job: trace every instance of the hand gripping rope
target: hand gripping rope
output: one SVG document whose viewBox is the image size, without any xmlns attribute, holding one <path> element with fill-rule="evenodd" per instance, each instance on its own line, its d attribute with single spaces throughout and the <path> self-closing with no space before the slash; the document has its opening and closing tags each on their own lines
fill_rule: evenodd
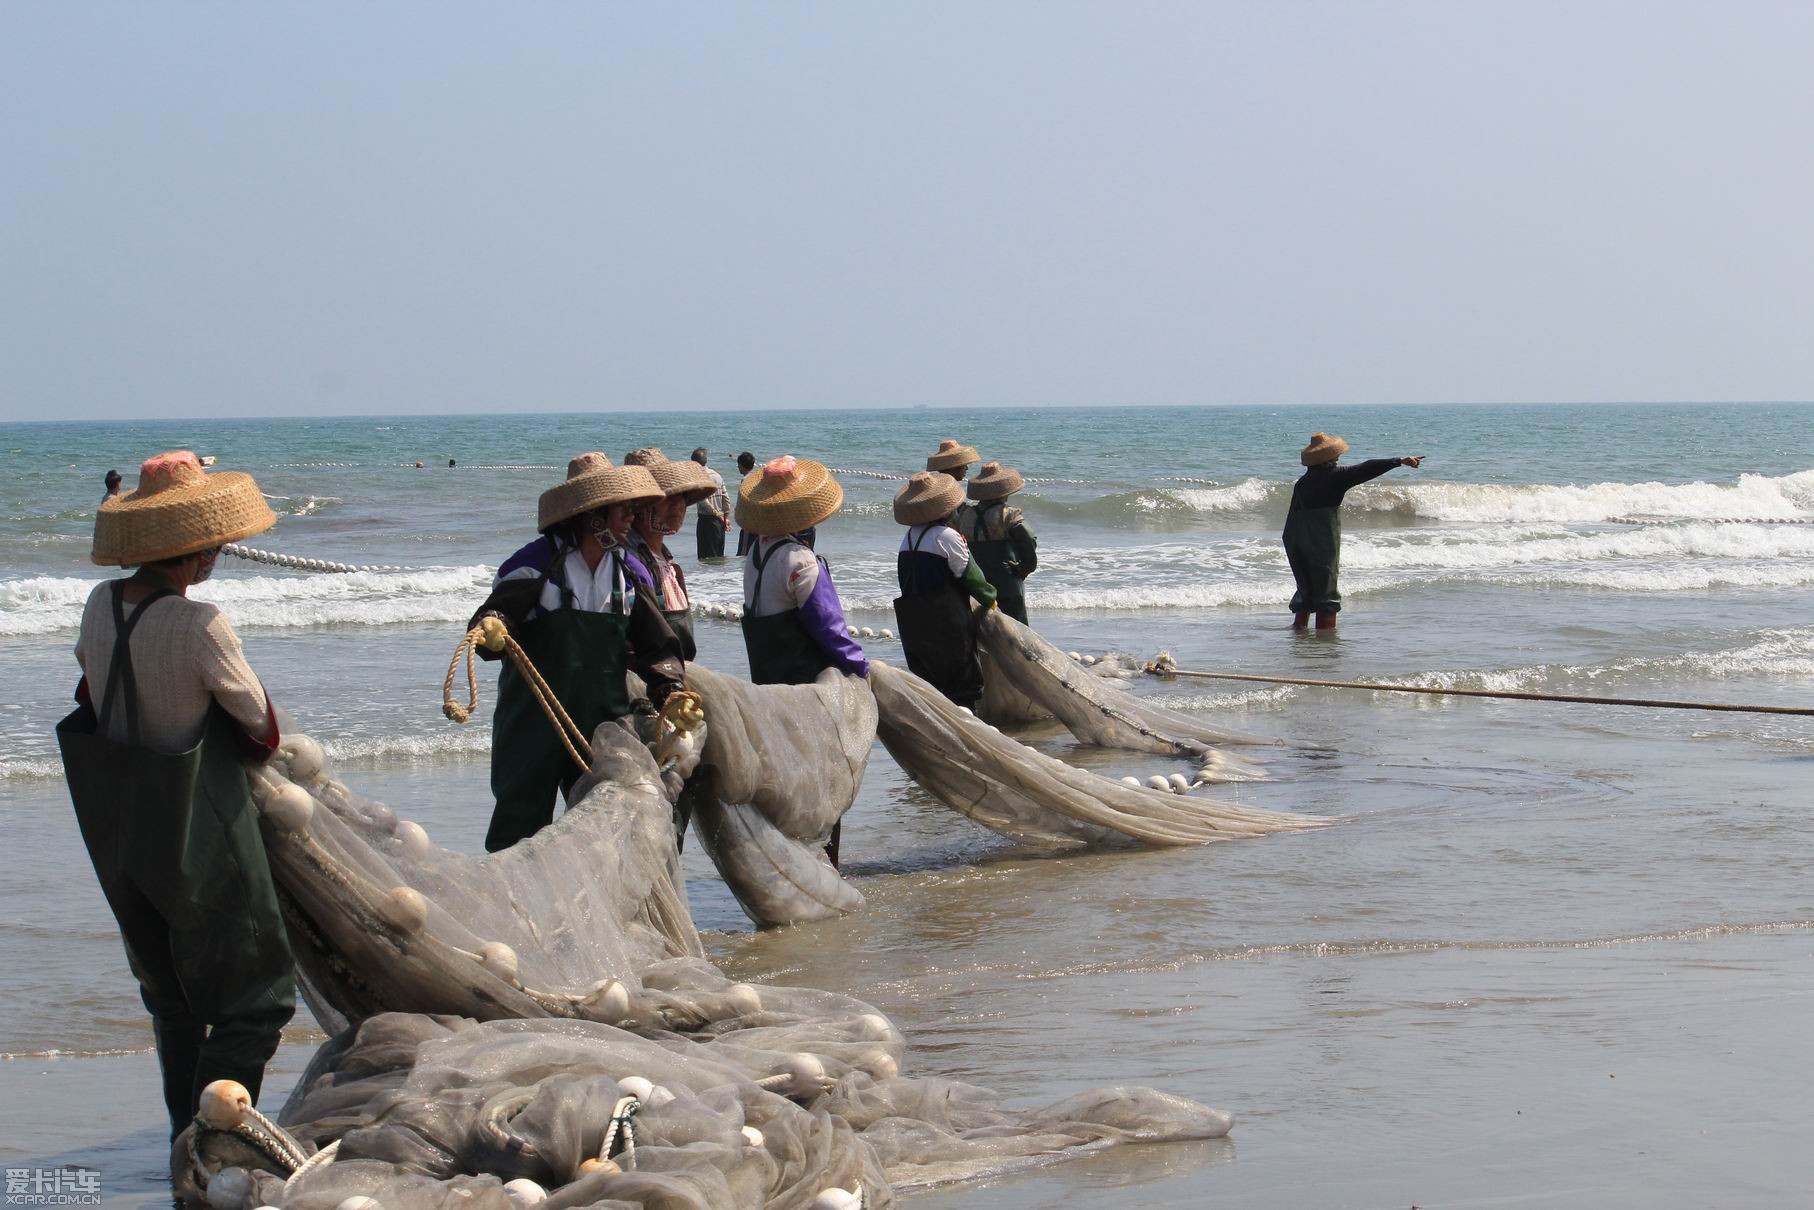
<svg viewBox="0 0 1814 1210">
<path fill-rule="evenodd" d="M 462 637 L 452 658 L 443 685 L 443 715 L 460 725 L 468 722 L 479 704 L 476 668 L 476 648 L 507 654 L 516 665 L 571 758 L 583 773 L 590 771 L 592 755 L 588 737 L 574 722 L 525 651 L 510 635 L 503 619 L 493 614 L 485 617 Z M 676 690 L 668 696 L 657 718 L 655 756 L 658 764 L 664 763 L 681 736 L 696 729 L 705 719 L 701 696 L 688 690 Z M 454 698 L 454 683 L 464 656 L 468 699 L 462 704 Z"/>
</svg>

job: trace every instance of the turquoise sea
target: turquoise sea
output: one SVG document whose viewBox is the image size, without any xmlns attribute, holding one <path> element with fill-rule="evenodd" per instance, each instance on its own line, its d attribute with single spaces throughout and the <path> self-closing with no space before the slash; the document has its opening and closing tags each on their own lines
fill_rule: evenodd
<svg viewBox="0 0 1814 1210">
<path fill-rule="evenodd" d="M 1028 593 L 1035 626 L 1070 651 L 1172 652 L 1181 667 L 1484 688 L 1814 706 L 1814 404 L 714 412 L 0 425 L 0 808 L 10 855 L 0 879 L 0 1160 L 8 1167 L 88 1163 L 120 1205 L 156 1201 L 162 1161 L 149 1032 L 66 804 L 50 732 L 76 679 L 71 651 L 82 601 L 103 572 L 86 559 L 102 473 L 168 448 L 190 448 L 255 476 L 281 518 L 255 545 L 287 554 L 404 570 L 329 576 L 227 560 L 199 594 L 226 608 L 274 699 L 325 743 L 347 780 L 423 822 L 440 842 L 476 849 L 488 808 L 486 723 L 455 727 L 438 710 L 446 662 L 496 563 L 532 535 L 536 498 L 581 451 L 703 447 L 730 481 L 737 451 L 817 457 L 841 471 L 848 503 L 820 535 L 856 626 L 892 627 L 895 486 L 946 436 L 1021 469 L 1042 561 Z M 1770 1206 L 1800 1203 L 1814 1178 L 1800 1139 L 1814 987 L 1814 719 L 1418 697 L 1193 681 L 1143 681 L 1137 691 L 1296 743 L 1268 757 L 1269 780 L 1225 791 L 1247 803 L 1345 817 L 1341 828 L 1186 851 L 1038 859 L 1018 852 L 920 795 L 878 749 L 843 845 L 869 909 L 837 923 L 756 935 L 699 854 L 689 852 L 692 904 L 716 958 L 736 974 L 856 991 L 909 1029 L 908 1073 L 962 1076 L 1031 1102 L 1114 1081 L 1160 1084 L 1236 1112 L 1235 1135 L 1214 1146 L 1138 1149 L 917 1198 L 927 1206 Z M 1300 448 L 1316 428 L 1346 436 L 1355 456 L 1428 455 L 1353 493 L 1346 512 L 1342 627 L 1334 637 L 1287 631 L 1290 582 L 1277 540 Z M 1117 774 L 1167 772 L 1164 760 L 1092 753 L 1044 730 L 1027 737 L 1050 753 Z M 740 591 L 735 564 L 698 565 L 680 540 L 696 600 L 722 613 Z M 741 636 L 728 620 L 701 623 L 701 662 L 741 674 Z M 297 1072 L 316 1038 L 304 1013 L 279 1066 Z"/>
</svg>

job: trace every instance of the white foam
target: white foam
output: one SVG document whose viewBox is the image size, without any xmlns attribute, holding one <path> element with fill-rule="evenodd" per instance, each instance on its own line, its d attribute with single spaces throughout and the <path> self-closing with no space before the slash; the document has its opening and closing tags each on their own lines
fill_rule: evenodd
<svg viewBox="0 0 1814 1210">
<path fill-rule="evenodd" d="M 1690 519 L 1731 517 L 1801 519 L 1814 507 L 1814 469 L 1780 477 L 1744 474 L 1733 484 L 1644 482 L 1632 484 L 1604 482 L 1586 485 L 1497 485 L 1376 481 L 1350 492 L 1346 501 L 1350 508 L 1452 521 L 1505 522 L 1604 522 L 1627 516 L 1653 516 Z"/>
<path fill-rule="evenodd" d="M 1344 567 L 1376 569 L 1415 568 L 1489 569 L 1540 564 L 1572 564 L 1619 560 L 1652 562 L 1691 559 L 1769 560 L 1814 558 L 1814 530 L 1746 524 L 1732 525 L 1691 524 L 1653 529 L 1628 529 L 1588 534 L 1571 534 L 1553 529 L 1527 529 L 1508 533 L 1500 529 L 1406 536 L 1346 535 L 1341 553 Z"/>
<path fill-rule="evenodd" d="M 465 621 L 489 586 L 493 572 L 488 566 L 476 565 L 391 573 L 370 572 L 297 576 L 234 576 L 196 586 L 191 596 L 220 606 L 236 628 L 288 628 L 325 625 L 387 625 L 405 623 Z M 43 576 L 0 582 L 0 636 L 43 635 L 78 629 L 83 606 L 99 579 Z"/>
</svg>

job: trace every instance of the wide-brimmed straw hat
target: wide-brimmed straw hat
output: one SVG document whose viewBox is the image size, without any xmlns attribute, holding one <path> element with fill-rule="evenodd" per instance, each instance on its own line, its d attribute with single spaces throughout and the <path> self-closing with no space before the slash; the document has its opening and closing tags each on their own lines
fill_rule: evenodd
<svg viewBox="0 0 1814 1210">
<path fill-rule="evenodd" d="M 744 477 L 739 486 L 734 516 L 740 528 L 761 536 L 777 536 L 796 533 L 822 522 L 836 512 L 843 500 L 843 488 L 822 462 L 783 455 Z"/>
<path fill-rule="evenodd" d="M 658 447 L 646 447 L 627 454 L 624 461 L 627 466 L 641 466 L 648 470 L 666 497 L 681 495 L 689 506 L 704 500 L 717 490 L 717 486 L 704 466 L 689 459 L 676 461 L 668 459 Z"/>
<path fill-rule="evenodd" d="M 1307 467 L 1335 461 L 1349 450 L 1349 444 L 1339 436 L 1333 436 L 1320 432 L 1315 432 L 1310 442 L 1301 452 L 1300 456 L 1302 464 Z"/>
<path fill-rule="evenodd" d="M 271 528 L 277 520 L 251 476 L 242 472 L 207 473 L 193 451 L 166 452 L 143 462 L 136 490 L 105 500 L 97 512 L 92 560 L 99 565 L 133 566 L 192 554 L 250 537 Z"/>
<path fill-rule="evenodd" d="M 967 494 L 972 500 L 983 501 L 1003 499 L 1026 486 L 1023 477 L 1014 469 L 1002 466 L 999 462 L 991 461 L 983 465 L 977 475 L 968 481 Z"/>
<path fill-rule="evenodd" d="M 590 452 L 570 460 L 566 480 L 541 494 L 538 507 L 538 530 L 543 531 L 558 523 L 614 503 L 633 504 L 662 498 L 663 493 L 648 469 L 640 466 L 614 466 L 604 453 Z"/>
<path fill-rule="evenodd" d="M 980 456 L 975 448 L 961 443 L 953 439 L 942 440 L 937 451 L 927 459 L 926 467 L 927 471 L 948 471 L 958 469 L 980 461 Z"/>
<path fill-rule="evenodd" d="M 931 471 L 915 473 L 895 495 L 893 503 L 893 514 L 896 521 L 908 526 L 928 523 L 946 518 L 963 502 L 964 490 L 959 482 L 947 475 Z"/>
</svg>

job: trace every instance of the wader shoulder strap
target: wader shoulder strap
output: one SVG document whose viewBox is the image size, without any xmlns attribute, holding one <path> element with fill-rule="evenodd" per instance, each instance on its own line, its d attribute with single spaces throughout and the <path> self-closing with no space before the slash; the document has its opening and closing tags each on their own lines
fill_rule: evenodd
<svg viewBox="0 0 1814 1210">
<path fill-rule="evenodd" d="M 129 617 L 124 614 L 123 592 L 126 580 L 115 580 L 111 586 L 111 603 L 116 632 L 116 640 L 110 663 L 109 675 L 97 722 L 97 733 L 106 736 L 108 722 L 119 693 L 123 688 L 127 725 L 127 741 L 130 746 L 140 747 L 140 729 L 136 682 L 129 645 L 131 634 L 149 606 L 166 597 L 176 595 L 172 590 L 165 588 L 156 589 L 138 603 Z"/>
<path fill-rule="evenodd" d="M 923 527 L 921 533 L 913 542 L 910 548 L 913 552 L 921 552 L 921 544 L 930 533 L 932 529 L 937 528 L 937 523 L 929 523 Z"/>
<path fill-rule="evenodd" d="M 790 545 L 799 545 L 791 536 L 778 541 L 765 552 L 759 549 L 754 561 L 757 573 L 752 592 L 752 609 L 759 602 L 762 582 L 766 567 L 776 553 L 784 547 Z"/>
</svg>

